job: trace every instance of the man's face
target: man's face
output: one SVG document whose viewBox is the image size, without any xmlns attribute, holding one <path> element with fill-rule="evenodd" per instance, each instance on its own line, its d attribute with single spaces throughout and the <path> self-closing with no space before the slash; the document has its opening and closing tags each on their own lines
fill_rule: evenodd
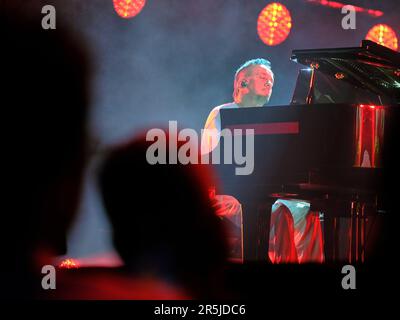
<svg viewBox="0 0 400 320">
<path fill-rule="evenodd" d="M 260 96 L 270 97 L 274 81 L 271 71 L 264 65 L 253 65 L 250 69 L 245 79 L 248 84 L 249 93 Z"/>
</svg>

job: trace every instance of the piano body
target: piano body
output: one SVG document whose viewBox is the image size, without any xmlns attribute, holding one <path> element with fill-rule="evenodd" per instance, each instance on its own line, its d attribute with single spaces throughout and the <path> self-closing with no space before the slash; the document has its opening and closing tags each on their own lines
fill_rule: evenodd
<svg viewBox="0 0 400 320">
<path fill-rule="evenodd" d="M 389 182 L 394 179 L 397 146 L 400 135 L 400 54 L 365 39 L 360 47 L 331 49 L 293 50 L 291 60 L 308 67 L 300 70 L 292 100 L 290 105 L 232 109 L 221 110 L 222 129 L 254 129 L 254 172 L 249 175 L 235 175 L 236 164 L 224 164 L 214 165 L 219 182 L 216 193 L 233 195 L 243 204 L 244 260 L 266 260 L 268 255 L 269 223 L 271 205 L 278 198 L 300 199 L 310 201 L 312 210 L 318 210 L 324 213 L 324 228 L 325 256 L 327 261 L 337 261 L 338 235 L 335 229 L 339 217 L 351 218 L 350 249 L 348 259 L 350 263 L 364 261 L 366 252 L 366 222 L 371 215 L 393 215 L 393 190 Z M 225 140 L 221 137 L 220 146 L 222 156 Z"/>
</svg>

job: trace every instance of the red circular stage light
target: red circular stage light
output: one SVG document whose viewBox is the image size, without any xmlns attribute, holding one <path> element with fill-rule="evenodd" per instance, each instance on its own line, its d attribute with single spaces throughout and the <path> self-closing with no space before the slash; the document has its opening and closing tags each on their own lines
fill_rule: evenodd
<svg viewBox="0 0 400 320">
<path fill-rule="evenodd" d="M 374 41 L 375 42 L 379 44 L 387 47 L 393 50 L 397 50 L 398 48 L 398 39 L 395 32 L 390 26 L 383 24 L 378 24 L 371 28 L 368 32 L 365 39 Z"/>
<path fill-rule="evenodd" d="M 260 38 L 266 45 L 270 46 L 274 46 L 279 44 L 286 40 L 290 32 L 292 26 L 291 17 L 289 10 L 283 5 L 279 3 L 270 3 L 263 9 L 259 15 L 257 23 L 257 31 Z"/>
<path fill-rule="evenodd" d="M 113 0 L 115 10 L 120 17 L 125 18 L 132 18 L 141 12 L 146 3 L 146 0 Z"/>
</svg>

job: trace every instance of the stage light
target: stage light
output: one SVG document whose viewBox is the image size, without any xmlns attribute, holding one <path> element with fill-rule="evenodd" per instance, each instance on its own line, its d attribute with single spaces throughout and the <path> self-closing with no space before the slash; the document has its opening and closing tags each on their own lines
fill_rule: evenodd
<svg viewBox="0 0 400 320">
<path fill-rule="evenodd" d="M 78 268 L 79 266 L 77 262 L 73 259 L 65 259 L 59 264 L 59 268 L 67 269 L 71 269 Z"/>
<path fill-rule="evenodd" d="M 344 6 L 349 5 L 353 6 L 354 10 L 358 12 L 364 13 L 374 17 L 380 17 L 384 14 L 382 11 L 366 8 L 361 7 L 354 5 L 349 4 L 349 3 L 345 4 L 340 2 L 335 1 L 323 0 L 305 0 L 310 3 L 324 6 L 336 9 L 342 9 Z"/>
<path fill-rule="evenodd" d="M 141 12 L 146 3 L 146 0 L 113 0 L 115 10 L 120 17 L 125 18 L 132 18 Z"/>
<path fill-rule="evenodd" d="M 289 34 L 292 26 L 291 20 L 291 16 L 289 10 L 283 5 L 279 3 L 271 3 L 264 8 L 259 15 L 257 23 L 257 31 L 260 38 L 266 45 L 273 46 L 277 45 L 285 41 Z"/>
<path fill-rule="evenodd" d="M 387 47 L 393 50 L 397 50 L 398 48 L 398 39 L 395 32 L 390 26 L 383 24 L 378 24 L 371 28 L 368 32 L 366 36 L 366 40 L 371 40 L 379 44 Z"/>
</svg>

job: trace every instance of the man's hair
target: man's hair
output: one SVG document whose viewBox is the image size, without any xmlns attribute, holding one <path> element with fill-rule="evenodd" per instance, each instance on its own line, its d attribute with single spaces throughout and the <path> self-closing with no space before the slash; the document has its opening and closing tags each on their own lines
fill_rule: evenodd
<svg viewBox="0 0 400 320">
<path fill-rule="evenodd" d="M 274 79 L 274 75 L 272 70 L 270 61 L 267 60 L 262 58 L 255 58 L 257 59 L 252 59 L 247 61 L 238 68 L 235 74 L 234 81 L 233 99 L 236 103 L 238 95 L 241 88 L 240 87 L 238 76 L 240 72 L 252 66 L 257 65 L 261 65 L 265 66 L 269 70 L 271 74 L 273 79 Z"/>
<path fill-rule="evenodd" d="M 245 69 L 251 66 L 256 65 L 263 65 L 267 67 L 271 72 L 272 76 L 274 76 L 271 67 L 271 63 L 267 59 L 261 58 L 255 58 L 257 59 L 252 59 L 247 61 L 238 68 L 235 74 L 235 80 L 240 72 Z"/>
</svg>

